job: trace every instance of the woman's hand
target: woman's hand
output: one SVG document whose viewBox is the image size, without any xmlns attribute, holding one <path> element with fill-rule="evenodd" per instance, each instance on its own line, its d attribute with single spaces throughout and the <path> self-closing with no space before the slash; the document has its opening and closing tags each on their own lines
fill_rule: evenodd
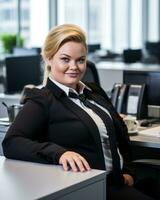
<svg viewBox="0 0 160 200">
<path fill-rule="evenodd" d="M 83 157 L 79 154 L 75 152 L 71 151 L 66 151 L 68 152 L 63 153 L 59 160 L 59 164 L 61 164 L 62 165 L 64 170 L 67 171 L 70 169 L 74 171 L 75 172 L 79 171 L 82 172 L 87 171 L 91 169 L 88 163 L 84 157 Z"/>
<path fill-rule="evenodd" d="M 128 174 L 123 174 L 124 179 L 124 183 L 129 186 L 133 186 L 134 182 L 134 180 L 132 176 Z"/>
</svg>

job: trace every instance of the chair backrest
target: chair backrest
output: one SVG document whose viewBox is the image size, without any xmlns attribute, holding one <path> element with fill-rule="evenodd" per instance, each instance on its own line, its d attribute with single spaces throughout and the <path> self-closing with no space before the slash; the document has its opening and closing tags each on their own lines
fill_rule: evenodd
<svg viewBox="0 0 160 200">
<path fill-rule="evenodd" d="M 97 84 L 99 86 L 100 86 L 100 82 L 98 74 L 98 72 L 94 63 L 90 61 L 87 61 L 87 67 L 86 72 L 82 80 L 82 81 L 89 82 L 93 82 Z"/>
<path fill-rule="evenodd" d="M 6 57 L 5 61 L 6 69 L 6 78 L 5 89 L 5 93 L 14 93 L 21 92 L 24 86 L 28 84 L 32 84 L 37 85 L 41 84 L 41 57 L 38 55 L 33 55 L 31 56 L 22 56 Z"/>
</svg>

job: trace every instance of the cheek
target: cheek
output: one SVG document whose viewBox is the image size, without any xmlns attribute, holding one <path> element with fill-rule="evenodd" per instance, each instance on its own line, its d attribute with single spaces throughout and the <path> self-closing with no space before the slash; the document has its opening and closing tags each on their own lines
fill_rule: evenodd
<svg viewBox="0 0 160 200">
<path fill-rule="evenodd" d="M 64 66 L 60 65 L 62 64 L 57 61 L 53 61 L 55 62 L 52 62 L 51 68 L 51 72 L 54 74 L 58 74 L 56 73 L 60 74 L 58 73 L 63 73 L 65 70 Z"/>
<path fill-rule="evenodd" d="M 55 65 L 51 67 L 51 74 L 50 74 L 53 79 L 59 82 L 63 82 L 62 81 L 64 78 L 64 71 L 62 70 L 63 69 L 58 66 L 57 68 L 57 65 Z"/>
<path fill-rule="evenodd" d="M 59 75 L 64 73 L 63 69 L 60 69 L 62 68 L 55 66 L 57 65 L 55 65 L 51 67 L 51 73 L 56 76 L 58 76 L 56 75 L 61 76 Z"/>
<path fill-rule="evenodd" d="M 83 66 L 78 69 L 83 73 L 81 74 L 85 74 L 86 70 L 86 66 Z"/>
</svg>

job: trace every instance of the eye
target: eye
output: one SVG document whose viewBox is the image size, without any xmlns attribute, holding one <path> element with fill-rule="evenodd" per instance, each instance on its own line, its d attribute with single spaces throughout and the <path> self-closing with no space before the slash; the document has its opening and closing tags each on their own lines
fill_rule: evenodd
<svg viewBox="0 0 160 200">
<path fill-rule="evenodd" d="M 81 64 L 85 63 L 85 58 L 81 58 L 77 61 Z"/>
<path fill-rule="evenodd" d="M 61 59 L 64 63 L 68 63 L 70 61 L 69 58 L 66 57 L 62 57 Z"/>
</svg>

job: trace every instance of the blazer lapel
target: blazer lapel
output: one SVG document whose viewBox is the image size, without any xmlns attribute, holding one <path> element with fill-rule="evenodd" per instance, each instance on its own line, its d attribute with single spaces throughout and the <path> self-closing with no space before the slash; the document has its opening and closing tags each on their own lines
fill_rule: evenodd
<svg viewBox="0 0 160 200">
<path fill-rule="evenodd" d="M 89 132 L 92 136 L 93 137 L 96 144 L 99 150 L 101 157 L 102 160 L 104 160 L 102 147 L 101 142 L 99 131 L 95 123 L 89 115 L 81 108 L 66 96 L 67 97 L 60 98 L 60 101 L 79 118 L 89 131 Z"/>
<path fill-rule="evenodd" d="M 107 110 L 108 110 L 108 111 L 113 118 L 113 111 L 109 104 L 110 103 L 106 103 L 106 99 L 105 99 L 101 96 L 95 93 L 88 91 L 86 93 L 88 98 L 94 101 L 103 107 Z"/>
</svg>

